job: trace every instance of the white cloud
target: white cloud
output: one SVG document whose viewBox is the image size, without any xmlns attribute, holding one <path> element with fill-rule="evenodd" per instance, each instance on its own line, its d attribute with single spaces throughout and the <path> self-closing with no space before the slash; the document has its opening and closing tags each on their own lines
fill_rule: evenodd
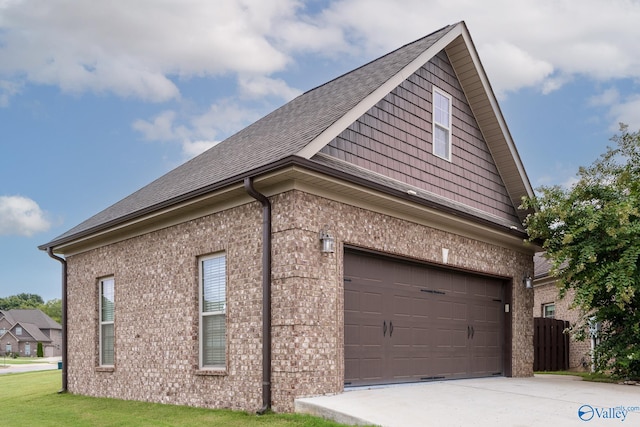
<svg viewBox="0 0 640 427">
<path fill-rule="evenodd" d="M 188 158 L 191 158 L 196 156 L 211 148 L 215 145 L 221 141 L 189 141 L 187 140 L 182 143 L 183 154 Z"/>
<path fill-rule="evenodd" d="M 255 120 L 261 115 L 257 111 L 246 109 L 231 101 L 224 100 L 216 104 L 212 104 L 206 112 L 194 115 L 186 115 L 170 110 L 165 111 L 149 120 L 138 119 L 132 125 L 133 129 L 139 132 L 146 141 L 176 142 L 181 144 L 184 157 L 190 158 L 210 148 L 224 138 Z"/>
<path fill-rule="evenodd" d="M 479 54 L 486 66 L 488 75 L 497 96 L 502 97 L 506 92 L 517 90 L 523 87 L 539 85 L 545 81 L 553 72 L 553 66 L 548 62 L 535 58 L 523 50 L 513 45 L 506 42 L 497 42 L 499 43 L 485 45 Z"/>
<path fill-rule="evenodd" d="M 45 214 L 40 208 L 36 202 L 28 198 L 20 196 L 0 196 L 0 235 L 17 235 L 30 236 L 36 233 L 47 231 L 51 225 Z"/>
<path fill-rule="evenodd" d="M 603 81 L 612 78 L 640 77 L 640 26 L 640 2 L 625 0 L 582 0 L 578 2 L 550 0 L 485 0 L 481 1 L 459 0 L 339 0 L 332 3 L 322 16 L 326 26 L 338 26 L 350 41 L 375 56 L 411 41 L 445 25 L 464 20 L 467 24 L 496 92 L 514 92 L 525 87 L 537 88 L 541 93 L 548 93 L 561 87 L 577 75 Z"/>
<path fill-rule="evenodd" d="M 611 118 L 610 130 L 615 133 L 619 133 L 619 123 L 623 123 L 629 126 L 629 131 L 635 131 L 640 130 L 640 95 L 635 94 L 618 103 L 614 104 L 611 108 L 609 114 Z"/>
<path fill-rule="evenodd" d="M 0 74 L 17 80 L 58 86 L 68 92 L 111 92 L 121 96 L 133 96 L 149 101 L 162 101 L 178 97 L 180 92 L 171 77 L 211 76 L 238 72 L 268 74 L 282 69 L 291 59 L 270 41 L 271 33 L 276 32 L 281 21 L 294 20 L 298 2 L 294 0 L 272 0 L 268 2 L 233 0 L 211 2 L 207 0 L 178 1 L 132 0 L 127 1 L 87 2 L 75 0 L 25 0 L 0 3 Z"/>
<path fill-rule="evenodd" d="M 614 104 L 618 102 L 620 98 L 620 93 L 614 86 L 605 90 L 599 94 L 594 96 L 590 97 L 588 101 L 589 105 L 594 106 L 609 106 Z"/>
<path fill-rule="evenodd" d="M 254 98 L 263 98 L 269 96 L 276 96 L 285 100 L 288 101 L 296 97 L 301 94 L 300 90 L 289 87 L 285 81 L 281 79 L 275 79 L 264 76 L 240 76 L 239 80 L 239 84 L 242 94 Z"/>
<path fill-rule="evenodd" d="M 208 0 L 172 1 L 140 0 L 89 2 L 74 0 L 4 0 L 0 7 L 0 79 L 13 85 L 0 85 L 0 103 L 5 104 L 26 83 L 54 85 L 65 91 L 107 93 L 157 102 L 180 98 L 180 80 L 195 77 L 211 77 L 227 74 L 238 76 L 240 95 L 256 97 L 278 94 L 288 100 L 297 93 L 283 80 L 274 78 L 272 74 L 290 71 L 299 57 L 317 59 L 345 57 L 373 58 L 447 24 L 466 20 L 497 94 L 507 94 L 529 86 L 547 94 L 557 90 L 578 75 L 602 81 L 620 78 L 640 78 L 640 2 L 629 0 L 582 0 L 578 3 L 553 0 L 482 0 L 329 0 L 306 2 L 298 0 Z"/>
</svg>

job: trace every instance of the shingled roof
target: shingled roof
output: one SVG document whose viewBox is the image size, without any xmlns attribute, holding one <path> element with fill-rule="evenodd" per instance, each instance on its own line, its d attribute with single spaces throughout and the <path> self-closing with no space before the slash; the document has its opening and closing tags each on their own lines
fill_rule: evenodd
<svg viewBox="0 0 640 427">
<path fill-rule="evenodd" d="M 60 324 L 52 319 L 39 309 L 12 309 L 1 311 L 10 323 L 14 324 L 19 322 L 22 323 L 34 324 L 40 329 L 60 329 L 62 328 Z"/>
<path fill-rule="evenodd" d="M 39 248 L 45 250 L 74 240 L 159 210 L 237 182 L 287 158 L 311 159 L 324 145 L 352 122 L 350 113 L 364 111 L 388 93 L 411 73 L 462 34 L 468 37 L 466 26 L 462 23 L 448 26 L 303 94 L 198 156 L 180 166 Z M 507 175 L 517 174 L 510 187 L 509 179 L 504 180 L 513 199 L 518 201 L 523 194 L 532 193 L 530 186 L 507 130 L 502 124 L 504 122 L 495 102 L 489 106 L 498 117 L 499 126 L 504 128 L 500 134 L 505 141 L 507 156 L 502 169 L 508 171 Z M 485 76 L 485 90 L 491 91 Z M 485 74 L 480 68 L 479 72 L 483 78 Z M 492 92 L 488 98 L 495 101 Z"/>
</svg>

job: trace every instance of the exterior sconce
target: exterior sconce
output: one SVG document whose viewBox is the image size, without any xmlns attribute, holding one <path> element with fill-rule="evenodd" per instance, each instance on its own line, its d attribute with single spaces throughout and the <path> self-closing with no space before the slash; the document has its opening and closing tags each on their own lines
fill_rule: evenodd
<svg viewBox="0 0 640 427">
<path fill-rule="evenodd" d="M 335 253 L 335 240 L 333 236 L 331 236 L 328 230 L 328 226 L 326 226 L 319 232 L 319 238 L 322 244 L 321 253 Z"/>
<path fill-rule="evenodd" d="M 532 289 L 533 287 L 533 280 L 530 274 L 526 273 L 525 274 L 523 277 L 522 281 L 525 286 L 526 289 Z"/>
</svg>

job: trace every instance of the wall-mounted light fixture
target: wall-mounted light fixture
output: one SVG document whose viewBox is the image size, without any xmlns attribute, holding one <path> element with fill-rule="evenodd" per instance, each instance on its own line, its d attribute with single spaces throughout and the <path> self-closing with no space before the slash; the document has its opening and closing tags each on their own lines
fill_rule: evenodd
<svg viewBox="0 0 640 427">
<path fill-rule="evenodd" d="M 321 248 L 322 253 L 335 253 L 335 241 L 333 236 L 331 236 L 328 230 L 328 226 L 326 226 L 320 230 L 319 237 L 321 241 L 322 245 L 322 250 Z"/>
<path fill-rule="evenodd" d="M 532 289 L 533 287 L 533 280 L 530 274 L 529 273 L 525 273 L 525 274 L 523 277 L 522 281 L 525 286 L 526 289 Z"/>
</svg>

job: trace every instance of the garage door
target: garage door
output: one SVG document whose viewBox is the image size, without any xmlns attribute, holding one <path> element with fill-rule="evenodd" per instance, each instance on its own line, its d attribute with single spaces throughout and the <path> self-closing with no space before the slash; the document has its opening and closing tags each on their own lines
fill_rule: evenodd
<svg viewBox="0 0 640 427">
<path fill-rule="evenodd" d="M 345 384 L 350 386 L 492 376 L 504 374 L 503 360 L 504 322 L 503 281 L 475 275 L 356 252 L 346 252 L 344 263 L 345 323 Z"/>
</svg>

